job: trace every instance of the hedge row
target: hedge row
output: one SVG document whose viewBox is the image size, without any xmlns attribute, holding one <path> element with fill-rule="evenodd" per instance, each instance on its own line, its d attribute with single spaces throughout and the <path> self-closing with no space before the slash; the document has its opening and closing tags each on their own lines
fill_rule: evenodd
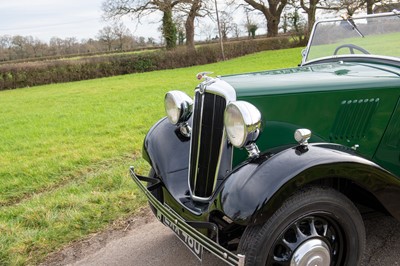
<svg viewBox="0 0 400 266">
<path fill-rule="evenodd" d="M 206 64 L 216 62 L 221 60 L 221 53 L 219 44 L 212 44 L 201 46 L 192 51 L 185 48 L 176 49 L 172 51 L 164 51 L 146 52 L 135 54 L 124 54 L 112 56 L 82 58 L 77 60 L 61 60 L 32 62 L 4 65 L 0 65 L 0 90 L 12 89 L 46 84 L 66 82 L 98 78 L 125 74 L 183 67 Z M 232 58 L 260 51 L 285 48 L 289 48 L 292 44 L 287 37 L 273 38 L 258 40 L 260 39 L 226 43 L 224 47 L 226 58 Z"/>
</svg>

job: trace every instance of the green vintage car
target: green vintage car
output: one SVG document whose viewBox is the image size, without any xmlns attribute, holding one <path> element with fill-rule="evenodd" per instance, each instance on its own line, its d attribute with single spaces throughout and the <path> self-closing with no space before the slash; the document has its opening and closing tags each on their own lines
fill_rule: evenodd
<svg viewBox="0 0 400 266">
<path fill-rule="evenodd" d="M 213 78 L 199 72 L 198 77 L 203 80 L 195 89 L 193 98 L 180 91 L 169 91 L 165 97 L 166 115 L 150 129 L 144 141 L 143 155 L 152 168 L 148 177 L 136 175 L 132 166 L 130 171 L 134 180 L 147 196 L 152 210 L 159 220 L 174 231 L 200 260 L 205 249 L 230 265 L 356 265 L 360 263 L 365 247 L 365 233 L 362 215 L 365 211 L 375 210 L 400 219 L 400 12 L 393 12 L 353 18 L 319 21 L 315 25 L 299 67 L 294 68 L 226 76 Z"/>
</svg>

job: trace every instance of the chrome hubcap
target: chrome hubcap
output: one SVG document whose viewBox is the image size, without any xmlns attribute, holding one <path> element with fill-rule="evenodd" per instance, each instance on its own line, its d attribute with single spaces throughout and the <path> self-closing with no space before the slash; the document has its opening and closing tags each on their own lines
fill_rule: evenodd
<svg viewBox="0 0 400 266">
<path fill-rule="evenodd" d="M 319 239 L 310 239 L 301 244 L 295 251 L 292 257 L 290 264 L 292 266 L 325 266 L 330 265 L 331 260 L 329 247 L 325 242 Z"/>
</svg>

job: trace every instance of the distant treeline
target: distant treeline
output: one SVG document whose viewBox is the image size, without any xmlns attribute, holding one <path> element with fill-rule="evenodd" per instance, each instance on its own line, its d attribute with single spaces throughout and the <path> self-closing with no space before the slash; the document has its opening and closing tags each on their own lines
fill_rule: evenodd
<svg viewBox="0 0 400 266">
<path fill-rule="evenodd" d="M 120 54 L 101 56 L 89 57 L 78 59 L 41 61 L 0 65 L 0 90 L 13 89 L 55 83 L 67 82 L 91 79 L 104 77 L 157 70 L 170 69 L 212 63 L 222 60 L 221 52 L 219 44 L 209 44 L 200 46 L 194 50 L 190 50 L 185 48 L 168 51 L 162 50 L 129 54 Z M 226 58 L 233 58 L 260 51 L 287 48 L 292 47 L 293 44 L 288 37 L 277 37 L 275 38 L 259 39 L 243 41 L 229 42 L 224 45 Z"/>
<path fill-rule="evenodd" d="M 63 39 L 56 37 L 51 38 L 48 43 L 44 42 L 37 38 L 30 36 L 23 36 L 17 35 L 13 36 L 7 35 L 0 35 L 0 63 L 3 62 L 31 59 L 41 59 L 51 57 L 63 57 L 73 55 L 88 55 L 109 52 L 118 52 L 142 49 L 150 47 L 159 46 L 153 38 L 136 37 L 126 31 L 122 31 L 120 30 L 118 35 L 112 33 L 124 26 L 120 24 L 119 28 L 106 27 L 102 30 L 100 30 L 97 39 L 84 39 L 79 41 L 76 37 L 71 37 Z M 108 34 L 104 33 L 107 28 L 108 30 Z"/>
</svg>

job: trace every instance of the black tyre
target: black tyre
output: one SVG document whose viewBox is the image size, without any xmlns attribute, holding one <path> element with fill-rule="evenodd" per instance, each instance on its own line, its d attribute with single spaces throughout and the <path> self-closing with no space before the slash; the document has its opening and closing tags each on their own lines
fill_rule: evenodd
<svg viewBox="0 0 400 266">
<path fill-rule="evenodd" d="M 359 265 L 365 246 L 365 231 L 363 222 L 359 211 L 349 199 L 342 194 L 332 189 L 327 188 L 313 187 L 298 193 L 289 198 L 263 225 L 248 226 L 241 239 L 238 252 L 246 256 L 246 265 L 325 265 L 347 265 L 352 266 Z"/>
<path fill-rule="evenodd" d="M 159 187 L 155 189 L 150 192 L 161 202 L 163 202 L 163 194 L 162 189 L 163 188 Z M 157 175 L 156 174 L 153 168 L 151 168 L 151 170 L 149 172 L 149 177 L 156 178 Z M 154 215 L 157 216 L 156 210 L 155 209 L 153 205 L 149 202 L 149 206 Z M 148 183 L 147 186 L 148 187 L 152 184 Z"/>
</svg>

